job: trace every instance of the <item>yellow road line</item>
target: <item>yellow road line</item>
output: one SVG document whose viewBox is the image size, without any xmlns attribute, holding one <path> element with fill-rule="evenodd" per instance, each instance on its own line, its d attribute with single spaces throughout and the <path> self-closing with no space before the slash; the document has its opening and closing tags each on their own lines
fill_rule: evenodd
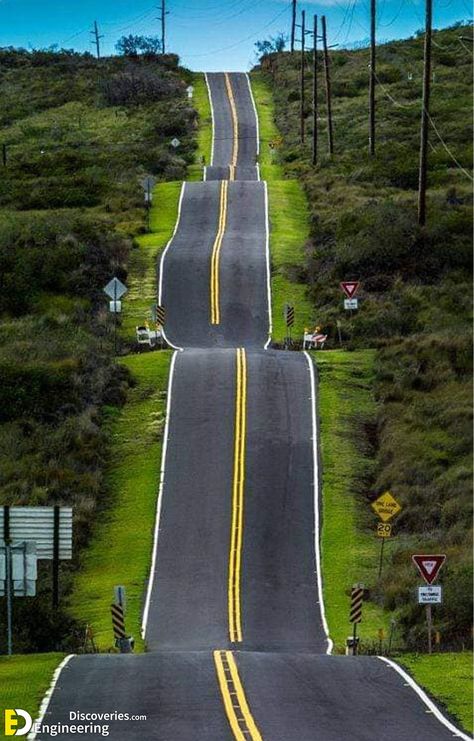
<svg viewBox="0 0 474 741">
<path fill-rule="evenodd" d="M 234 451 L 234 462 L 230 548 L 229 559 L 228 589 L 229 637 L 231 642 L 242 642 L 241 595 L 241 574 L 243 531 L 245 469 L 246 419 L 247 391 L 247 367 L 245 350 L 242 348 L 237 349 L 236 380 L 235 432 Z"/>
<path fill-rule="evenodd" d="M 235 168 L 237 164 L 239 145 L 239 127 L 237 111 L 231 83 L 228 73 L 225 73 L 225 83 L 231 109 L 233 128 L 233 139 L 232 154 L 230 166 L 230 180 L 235 180 Z"/>
<path fill-rule="evenodd" d="M 249 737 L 253 741 L 262 741 L 262 737 L 251 714 L 235 661 L 231 651 L 214 651 L 214 658 L 218 680 L 228 720 L 236 741 L 248 741 Z"/>
<path fill-rule="evenodd" d="M 220 194 L 219 217 L 218 229 L 212 249 L 211 260 L 210 296 L 211 312 L 211 324 L 220 324 L 220 304 L 219 267 L 220 253 L 226 226 L 227 214 L 227 204 L 228 182 L 222 180 Z"/>
</svg>

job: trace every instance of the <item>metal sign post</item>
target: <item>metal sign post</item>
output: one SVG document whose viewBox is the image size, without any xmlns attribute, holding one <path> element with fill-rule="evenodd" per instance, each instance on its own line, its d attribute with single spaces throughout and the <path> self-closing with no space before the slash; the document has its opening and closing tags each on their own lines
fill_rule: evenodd
<svg viewBox="0 0 474 741">
<path fill-rule="evenodd" d="M 381 544 L 378 577 L 380 579 L 382 574 L 383 564 L 384 545 L 386 539 L 392 537 L 392 526 L 387 524 L 391 519 L 401 511 L 402 507 L 393 496 L 390 492 L 387 491 L 376 499 L 371 505 L 374 511 L 379 517 L 382 522 L 377 524 L 377 536 L 381 538 Z"/>
<path fill-rule="evenodd" d="M 12 575 L 11 552 L 11 546 L 9 541 L 6 541 L 5 551 L 6 569 L 6 589 L 7 611 L 7 653 L 9 656 L 13 654 L 12 635 Z"/>
<path fill-rule="evenodd" d="M 114 316 L 114 354 L 117 355 L 117 315 L 121 310 L 121 297 L 127 292 L 127 288 L 118 278 L 114 277 L 102 290 L 113 300 L 110 303 L 109 307 Z"/>
<path fill-rule="evenodd" d="M 428 554 L 424 555 L 416 554 L 411 557 L 413 562 L 422 576 L 427 586 L 418 588 L 418 604 L 425 604 L 426 612 L 428 647 L 428 654 L 432 654 L 432 604 L 441 604 L 442 600 L 442 591 L 440 586 L 432 586 L 438 575 L 440 570 L 446 559 L 446 554 Z"/>
</svg>

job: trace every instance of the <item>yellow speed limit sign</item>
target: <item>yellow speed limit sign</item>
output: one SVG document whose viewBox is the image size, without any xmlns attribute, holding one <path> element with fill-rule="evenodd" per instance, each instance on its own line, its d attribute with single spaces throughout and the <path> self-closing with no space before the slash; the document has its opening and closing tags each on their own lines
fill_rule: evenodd
<svg viewBox="0 0 474 741">
<path fill-rule="evenodd" d="M 376 530 L 377 536 L 383 538 L 387 538 L 392 536 L 392 525 L 388 523 L 377 523 Z"/>
</svg>

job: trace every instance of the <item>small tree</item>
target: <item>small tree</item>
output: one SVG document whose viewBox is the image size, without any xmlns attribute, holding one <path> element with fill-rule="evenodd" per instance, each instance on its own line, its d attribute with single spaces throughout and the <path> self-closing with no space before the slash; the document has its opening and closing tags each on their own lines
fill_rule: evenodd
<svg viewBox="0 0 474 741">
<path fill-rule="evenodd" d="M 257 41 L 255 45 L 258 57 L 260 58 L 273 53 L 281 53 L 285 48 L 289 37 L 285 34 L 281 32 L 276 36 L 265 40 Z"/>
<path fill-rule="evenodd" d="M 131 57 L 136 57 L 141 54 L 149 56 L 154 56 L 161 53 L 161 42 L 159 38 L 155 36 L 142 36 L 130 34 L 130 35 L 121 37 L 116 44 L 116 49 L 119 54 Z"/>
</svg>

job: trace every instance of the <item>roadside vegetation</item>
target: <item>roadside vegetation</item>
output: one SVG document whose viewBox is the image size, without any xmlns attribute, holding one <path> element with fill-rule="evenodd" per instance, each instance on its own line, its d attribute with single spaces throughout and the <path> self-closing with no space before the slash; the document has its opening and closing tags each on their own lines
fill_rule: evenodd
<svg viewBox="0 0 474 741">
<path fill-rule="evenodd" d="M 196 140 L 197 144 L 197 148 L 194 163 L 188 169 L 187 180 L 203 180 L 203 166 L 210 165 L 212 150 L 212 115 L 206 80 L 204 73 L 194 73 L 191 79 L 191 84 L 194 89 L 192 102 L 198 114 L 198 127 Z"/>
<path fill-rule="evenodd" d="M 468 732 L 472 733 L 474 729 L 473 710 L 473 689 L 472 668 L 473 656 L 472 652 L 466 651 L 461 653 L 439 653 L 431 656 L 416 654 L 405 654 L 397 659 L 427 692 L 436 698 L 448 711 Z"/>
<path fill-rule="evenodd" d="M 134 636 L 136 650 L 143 650 L 143 642 L 140 637 L 141 614 L 150 568 L 161 459 L 161 451 L 166 412 L 167 382 L 171 351 L 129 355 L 119 363 L 129 371 L 133 380 L 133 386 L 129 391 L 126 405 L 121 408 L 109 407 L 104 410 L 104 430 L 109 439 L 110 454 L 106 475 L 106 485 L 110 495 L 108 510 L 102 513 L 94 525 L 90 545 L 84 552 L 80 569 L 75 576 L 69 606 L 70 613 L 83 625 L 91 625 L 95 646 L 100 650 L 111 650 L 113 646 L 110 612 L 114 585 L 125 586 L 127 603 L 126 620 L 127 631 Z"/>
<path fill-rule="evenodd" d="M 5 708 L 20 708 L 27 711 L 32 717 L 36 718 L 39 707 L 45 693 L 50 685 L 53 674 L 59 663 L 64 657 L 63 653 L 53 653 L 20 655 L 10 657 L 2 656 L 0 660 L 0 677 L 2 722 L 0 726 L 0 737 L 5 738 L 4 731 L 3 712 Z"/>
<path fill-rule="evenodd" d="M 360 430 L 360 444 L 371 454 L 356 490 L 350 477 L 339 495 L 354 501 L 354 560 L 374 522 L 370 501 L 389 489 L 404 508 L 393 524 L 395 536 L 386 549 L 386 566 L 379 582 L 376 569 L 366 584 L 371 598 L 365 609 L 380 608 L 396 618 L 401 645 L 407 650 L 426 650 L 425 614 L 413 597 L 418 578 L 409 558 L 415 552 L 446 552 L 447 562 L 440 579 L 444 588 L 444 603 L 434 609 L 435 629 L 440 632 L 442 649 L 461 650 L 471 646 L 472 585 L 472 430 L 471 357 L 470 318 L 472 187 L 471 179 L 472 136 L 470 126 L 472 58 L 457 36 L 470 33 L 471 28 L 459 27 L 435 32 L 432 117 L 444 143 L 430 131 L 428 223 L 424 230 L 416 225 L 416 199 L 423 36 L 381 45 L 378 50 L 377 155 L 371 160 L 367 153 L 367 49 L 331 51 L 335 140 L 335 156 L 327 157 L 324 92 L 320 85 L 320 153 L 317 167 L 311 167 L 311 69 L 309 53 L 305 113 L 308 137 L 304 146 L 299 141 L 299 54 L 267 54 L 253 75 L 259 109 L 265 109 L 263 129 L 279 142 L 272 154 L 287 179 L 297 178 L 305 192 L 309 211 L 309 231 L 296 259 L 297 266 L 285 274 L 302 288 L 314 321 L 328 334 L 327 349 L 339 346 L 338 323 L 344 349 L 373 348 L 372 392 L 375 404 L 374 421 Z M 340 280 L 361 280 L 360 310 L 350 317 L 343 309 Z M 274 121 L 268 113 L 271 106 L 265 88 L 272 90 Z M 329 362 L 319 353 L 323 379 Z M 347 382 L 358 384 L 357 374 Z"/>
<path fill-rule="evenodd" d="M 156 298 L 154 261 L 175 226 L 179 181 L 195 157 L 196 113 L 185 91 L 193 75 L 179 67 L 177 56 L 135 53 L 101 60 L 71 51 L 31 51 L 0 48 L 0 91 L 4 104 L 0 118 L 0 144 L 5 144 L 6 164 L 0 164 L 0 374 L 3 378 L 0 393 L 0 504 L 72 505 L 74 510 L 74 558 L 72 564 L 61 563 L 61 609 L 51 609 L 50 563 L 40 562 L 37 598 L 14 600 L 14 652 L 81 649 L 85 628 L 74 595 L 71 609 L 67 608 L 83 553 L 90 542 L 96 559 L 102 547 L 116 553 L 118 571 L 121 559 L 114 543 L 91 539 L 93 522 L 109 522 L 126 509 L 127 483 L 125 470 L 114 482 L 111 471 L 118 460 L 114 447 L 124 444 L 113 421 L 122 414 L 132 417 L 137 395 L 143 394 L 143 404 L 151 393 L 147 355 L 117 364 L 113 357 L 113 326 L 102 287 L 116 274 L 130 289 L 124 301 L 124 325 L 119 331 L 119 355 L 133 346 L 135 324 L 142 323 Z M 131 614 L 135 635 L 139 607 L 132 589 L 142 590 L 148 561 L 137 559 L 136 585 L 131 583 Z M 149 216 L 153 234 L 148 233 L 142 179 L 149 174 L 156 180 L 154 205 Z M 90 610 L 96 600 L 110 601 L 112 586 L 98 581 L 89 583 Z M 165 353 L 157 363 L 154 394 L 162 390 L 169 357 Z M 5 651 L 5 608 L 0 609 L 0 651 Z M 143 474 L 151 475 L 151 465 L 137 449 Z M 144 435 L 158 422 L 143 417 Z M 156 430 L 155 450 L 159 464 L 159 435 Z M 171 147 L 173 137 L 179 138 L 179 148 Z M 148 504 L 153 510 L 156 487 Z M 98 627 L 100 646 L 105 643 Z"/>
</svg>

